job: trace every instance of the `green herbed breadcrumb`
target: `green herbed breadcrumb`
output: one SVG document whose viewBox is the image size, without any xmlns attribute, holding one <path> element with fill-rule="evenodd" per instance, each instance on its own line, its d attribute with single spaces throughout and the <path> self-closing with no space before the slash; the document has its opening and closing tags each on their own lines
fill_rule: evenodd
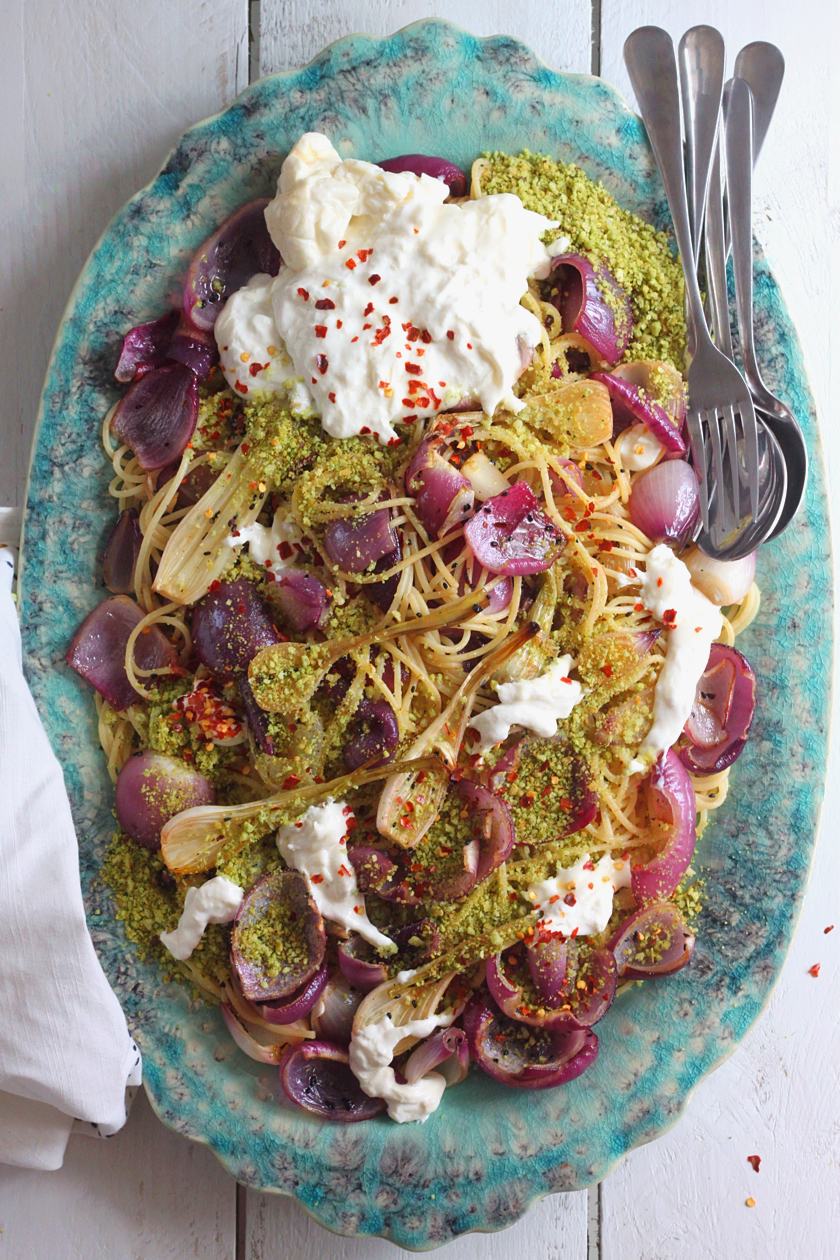
<svg viewBox="0 0 840 1260">
<path fill-rule="evenodd" d="M 579 167 L 524 150 L 518 157 L 497 153 L 485 154 L 488 164 L 481 177 L 482 194 L 512 193 L 519 196 L 526 208 L 559 222 L 559 229 L 543 238 L 547 241 L 563 234 L 571 239 L 571 250 L 585 254 L 593 262 L 604 262 L 630 299 L 635 324 L 625 358 L 629 360 L 665 360 L 680 369 L 684 367 L 686 340 L 683 275 L 678 257 L 671 251 L 667 235 L 620 206 L 601 184 L 589 178 Z"/>
<path fill-rule="evenodd" d="M 279 977 L 292 977 L 302 974 L 309 960 L 310 952 L 306 931 L 307 920 L 298 903 L 281 896 L 273 896 L 261 906 L 259 917 L 253 916 L 237 926 L 235 937 L 236 948 L 245 960 L 259 970 L 266 983 Z"/>
</svg>

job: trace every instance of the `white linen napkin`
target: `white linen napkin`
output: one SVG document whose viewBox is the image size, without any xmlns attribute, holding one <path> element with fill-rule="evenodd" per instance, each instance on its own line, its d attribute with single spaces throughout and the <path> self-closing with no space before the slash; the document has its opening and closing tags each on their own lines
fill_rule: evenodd
<svg viewBox="0 0 840 1260">
<path fill-rule="evenodd" d="M 129 1034 L 122 1010 L 101 969 L 86 924 L 80 885 L 78 848 L 61 768 L 52 751 L 22 672 L 19 625 L 11 591 L 13 555 L 7 547 L 0 549 L 0 1163 L 45 1170 L 59 1168 L 75 1120 L 92 1135 L 107 1136 L 125 1124 L 127 1088 L 140 1085 L 141 1057 Z"/>
</svg>

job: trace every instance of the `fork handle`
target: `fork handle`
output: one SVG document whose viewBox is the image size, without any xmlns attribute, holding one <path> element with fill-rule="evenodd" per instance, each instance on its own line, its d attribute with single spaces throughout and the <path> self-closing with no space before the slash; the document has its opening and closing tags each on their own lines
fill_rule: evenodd
<svg viewBox="0 0 840 1260">
<path fill-rule="evenodd" d="M 685 32 L 678 46 L 686 145 L 687 188 L 695 267 L 698 263 L 712 157 L 716 143 L 724 80 L 725 51 L 723 38 L 714 27 L 699 24 Z"/>
<path fill-rule="evenodd" d="M 731 229 L 736 308 L 742 359 L 748 383 L 752 386 L 757 373 L 753 323 L 752 177 L 753 159 L 753 113 L 751 89 L 745 80 L 737 78 L 729 81 L 726 90 L 727 100 L 725 144 L 728 212 Z"/>
<path fill-rule="evenodd" d="M 693 252 L 683 157 L 680 110 L 680 93 L 676 58 L 672 39 L 664 29 L 646 25 L 631 33 L 624 45 L 624 56 L 630 79 L 661 175 L 673 223 L 679 252 L 683 263 L 688 303 L 689 328 L 692 350 L 701 341 L 710 342 L 698 283 L 693 263 Z"/>
</svg>

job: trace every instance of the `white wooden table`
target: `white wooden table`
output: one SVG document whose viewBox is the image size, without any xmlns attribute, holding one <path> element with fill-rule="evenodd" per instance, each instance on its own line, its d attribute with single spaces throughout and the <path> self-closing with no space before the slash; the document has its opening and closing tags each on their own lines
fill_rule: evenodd
<svg viewBox="0 0 840 1260">
<path fill-rule="evenodd" d="M 782 102 L 758 167 L 755 227 L 780 278 L 808 353 L 814 385 L 829 438 L 840 388 L 840 75 L 835 66 L 837 17 L 835 0 L 697 0 L 542 0 L 531 5 L 504 0 L 184 0 L 2 0 L 0 6 L 2 169 L 0 200 L 0 504 L 20 504 L 37 401 L 56 327 L 75 278 L 113 212 L 152 177 L 183 128 L 229 104 L 250 79 L 303 64 L 334 38 L 362 29 L 381 36 L 425 16 L 444 16 L 480 35 L 508 32 L 528 42 L 554 69 L 599 73 L 630 95 L 620 53 L 628 32 L 645 22 L 666 26 L 674 36 L 701 20 L 719 26 L 731 52 L 758 37 L 779 43 L 788 67 Z M 503 1235 L 467 1237 L 449 1245 L 446 1260 L 667 1260 L 835 1260 L 840 1254 L 840 1033 L 837 996 L 840 977 L 840 907 L 836 827 L 840 812 L 840 762 L 833 747 L 823 833 L 801 927 L 767 1013 L 729 1061 L 700 1086 L 683 1121 L 660 1140 L 631 1154 L 597 1190 L 550 1198 Z M 163 1128 L 140 1095 L 124 1131 L 107 1143 L 74 1138 L 60 1172 L 36 1173 L 0 1168 L 0 1260 L 159 1260 L 190 1255 L 206 1260 L 279 1260 L 302 1255 L 324 1260 L 375 1260 L 395 1252 L 384 1240 L 342 1240 L 323 1231 L 291 1200 L 238 1189 L 209 1152 Z M 828 445 L 830 486 L 840 496 L 840 454 Z M 819 980 L 807 974 L 814 961 L 822 963 Z M 761 1155 L 758 1177 L 746 1159 Z"/>
</svg>

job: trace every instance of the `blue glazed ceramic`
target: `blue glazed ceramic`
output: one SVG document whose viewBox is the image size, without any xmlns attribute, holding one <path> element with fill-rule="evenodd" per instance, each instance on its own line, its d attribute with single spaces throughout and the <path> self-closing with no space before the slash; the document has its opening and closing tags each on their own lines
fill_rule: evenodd
<svg viewBox="0 0 840 1260">
<path fill-rule="evenodd" d="M 681 1115 L 696 1084 L 731 1052 L 762 1010 L 788 949 L 806 889 L 822 797 L 830 690 L 832 590 L 826 493 L 814 408 L 795 331 L 771 273 L 759 254 L 756 297 L 760 356 L 769 386 L 786 400 L 802 423 L 813 459 L 807 499 L 792 528 L 760 556 L 758 575 L 764 594 L 760 615 L 742 641 L 759 677 L 759 703 L 752 737 L 733 773 L 731 797 L 697 849 L 710 896 L 694 961 L 684 973 L 624 995 L 598 1029 L 602 1052 L 593 1070 L 562 1089 L 535 1093 L 510 1091 L 477 1073 L 446 1095 L 441 1109 L 421 1128 L 383 1121 L 332 1127 L 278 1105 L 276 1072 L 247 1060 L 227 1036 L 217 1011 L 190 1003 L 182 987 L 164 984 L 155 966 L 142 964 L 126 941 L 97 874 L 112 827 L 112 792 L 97 742 L 92 693 L 62 662 L 69 638 L 102 595 L 100 557 L 115 514 L 105 493 L 109 475 L 98 441 L 102 417 L 119 394 L 112 377 L 121 332 L 179 300 L 179 285 L 193 251 L 230 211 L 254 197 L 271 193 L 283 157 L 302 131 L 323 130 L 344 154 L 374 159 L 415 150 L 442 154 L 466 168 L 482 150 L 528 148 L 578 163 L 626 206 L 661 225 L 667 221 L 664 199 L 642 127 L 612 88 L 594 78 L 556 74 L 512 38 L 478 39 L 444 22 L 426 21 L 386 39 L 347 38 L 327 49 L 308 68 L 258 82 L 224 113 L 187 131 L 156 180 L 116 215 L 83 271 L 61 327 L 45 386 L 28 494 L 21 605 L 28 677 L 66 776 L 79 837 L 84 888 L 92 936 L 144 1056 L 146 1088 L 159 1115 L 177 1131 L 209 1145 L 235 1177 L 248 1186 L 295 1195 L 319 1222 L 340 1233 L 383 1234 L 406 1248 L 432 1248 L 468 1230 L 496 1230 L 513 1223 L 539 1197 L 599 1180 L 626 1151 L 659 1135 Z"/>
</svg>

